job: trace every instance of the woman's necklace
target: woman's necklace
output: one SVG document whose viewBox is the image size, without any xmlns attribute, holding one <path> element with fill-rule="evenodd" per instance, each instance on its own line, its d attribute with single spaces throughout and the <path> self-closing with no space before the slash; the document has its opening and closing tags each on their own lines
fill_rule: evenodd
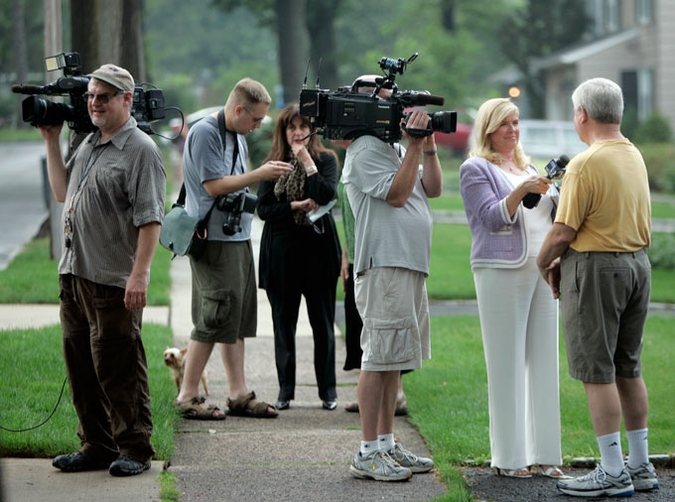
<svg viewBox="0 0 675 502">
<path fill-rule="evenodd" d="M 500 168 L 509 173 L 517 175 L 521 175 L 525 172 L 524 171 L 516 166 L 512 161 L 507 161 L 500 165 Z"/>
</svg>

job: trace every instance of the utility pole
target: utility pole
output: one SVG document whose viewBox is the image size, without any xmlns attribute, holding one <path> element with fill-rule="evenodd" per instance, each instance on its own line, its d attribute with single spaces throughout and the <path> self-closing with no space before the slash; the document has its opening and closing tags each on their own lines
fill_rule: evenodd
<svg viewBox="0 0 675 502">
<path fill-rule="evenodd" d="M 62 17 L 61 0 L 44 0 L 44 45 L 45 57 L 53 56 L 62 52 Z M 46 158 L 42 161 L 43 177 L 43 181 L 45 184 L 45 191 L 49 194 L 48 199 L 50 234 L 50 251 L 52 259 L 59 259 L 60 257 L 63 234 L 61 230 L 61 216 L 63 209 L 63 203 L 56 202 L 49 185 L 47 171 Z M 45 82 L 48 83 L 57 79 L 61 76 L 58 71 L 49 72 L 45 70 Z"/>
</svg>

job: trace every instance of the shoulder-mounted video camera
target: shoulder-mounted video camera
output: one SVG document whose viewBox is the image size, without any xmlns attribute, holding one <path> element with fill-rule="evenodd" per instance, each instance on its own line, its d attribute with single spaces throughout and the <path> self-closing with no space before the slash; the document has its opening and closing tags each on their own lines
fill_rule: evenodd
<svg viewBox="0 0 675 502">
<path fill-rule="evenodd" d="M 402 128 L 412 137 L 426 137 L 435 131 L 447 133 L 456 132 L 457 114 L 453 111 L 443 111 L 429 114 L 429 121 L 426 129 L 416 130 L 405 129 L 405 125 L 410 113 L 406 109 L 428 105 L 444 105 L 444 97 L 432 95 L 425 91 L 399 91 L 395 81 L 395 75 L 404 73 L 408 64 L 416 59 L 418 54 L 416 53 L 406 60 L 401 58 L 396 60 L 384 57 L 379 62 L 380 69 L 389 73 L 370 81 L 357 80 L 351 87 L 344 87 L 332 92 L 328 90 L 320 89 L 317 81 L 316 90 L 306 89 L 306 79 L 300 94 L 300 114 L 309 118 L 313 133 L 320 133 L 325 139 L 342 140 L 351 140 L 363 135 L 374 135 L 387 143 L 395 143 L 402 138 Z M 377 97 L 382 89 L 391 89 L 391 96 L 385 99 Z M 363 88 L 373 88 L 372 92 L 364 93 Z"/>
<path fill-rule="evenodd" d="M 22 101 L 22 117 L 24 122 L 30 122 L 32 126 L 45 125 L 59 125 L 66 121 L 70 129 L 77 133 L 88 133 L 98 129 L 92 123 L 88 113 L 86 97 L 90 77 L 83 75 L 79 52 L 57 54 L 45 59 L 47 71 L 62 70 L 64 76 L 47 85 L 43 86 L 27 84 L 14 84 L 11 88 L 14 93 L 33 95 Z M 144 89 L 143 84 L 135 84 L 131 112 L 138 124 L 139 128 L 148 134 L 154 134 L 149 122 L 165 118 L 164 99 L 161 89 Z M 70 104 L 53 102 L 37 95 L 69 95 Z"/>
</svg>

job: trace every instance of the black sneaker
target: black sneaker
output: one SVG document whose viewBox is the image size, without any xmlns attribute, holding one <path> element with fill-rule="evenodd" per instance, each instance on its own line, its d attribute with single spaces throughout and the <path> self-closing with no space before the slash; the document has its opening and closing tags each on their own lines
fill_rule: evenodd
<svg viewBox="0 0 675 502">
<path fill-rule="evenodd" d="M 117 460 L 116 460 L 110 464 L 109 471 L 111 475 L 120 477 L 137 475 L 151 468 L 150 460 L 144 463 L 125 455 L 120 455 Z"/>
<path fill-rule="evenodd" d="M 111 463 L 110 461 L 106 461 L 98 460 L 80 451 L 73 453 L 60 455 L 54 458 L 52 462 L 53 466 L 65 472 L 78 472 L 96 470 L 108 469 Z"/>
<path fill-rule="evenodd" d="M 337 402 L 334 400 L 324 400 L 323 402 L 322 400 L 322 405 L 323 409 L 331 411 L 336 409 L 337 407 Z"/>
</svg>

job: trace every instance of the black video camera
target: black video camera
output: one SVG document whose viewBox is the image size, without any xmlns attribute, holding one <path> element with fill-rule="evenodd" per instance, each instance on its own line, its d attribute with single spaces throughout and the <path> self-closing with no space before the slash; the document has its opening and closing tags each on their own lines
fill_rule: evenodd
<svg viewBox="0 0 675 502">
<path fill-rule="evenodd" d="M 11 86 L 14 93 L 33 95 L 22 101 L 22 117 L 24 122 L 30 122 L 32 126 L 45 125 L 59 125 L 65 122 L 76 133 L 87 133 L 95 131 L 97 127 L 92 124 L 87 107 L 86 94 L 90 77 L 83 75 L 79 52 L 57 54 L 45 59 L 47 71 L 63 70 L 63 76 L 46 86 L 16 84 Z M 163 93 L 160 89 L 145 90 L 141 84 L 135 84 L 131 113 L 136 118 L 139 128 L 148 134 L 153 134 L 149 121 L 165 118 Z M 37 96 L 41 94 L 48 95 L 69 95 L 70 104 L 59 103 Z"/>
<path fill-rule="evenodd" d="M 245 192 L 241 192 L 237 194 L 230 194 L 220 197 L 217 203 L 217 208 L 222 211 L 228 214 L 227 220 L 223 225 L 222 229 L 224 234 L 230 236 L 241 231 L 241 217 L 243 213 L 254 213 L 257 203 L 257 196 Z"/>
<path fill-rule="evenodd" d="M 545 167 L 547 178 L 553 180 L 562 178 L 566 170 L 566 167 L 569 162 L 569 158 L 565 155 L 561 155 L 557 160 L 555 159 L 551 160 Z M 524 207 L 531 209 L 537 206 L 541 198 L 541 194 L 535 193 L 528 193 L 522 200 Z"/>
<path fill-rule="evenodd" d="M 418 57 L 416 53 L 407 60 L 401 59 L 382 58 L 378 64 L 383 71 L 388 70 L 388 75 L 378 78 L 374 82 L 357 80 L 351 87 L 344 87 L 332 92 L 318 88 L 313 90 L 302 88 L 300 95 L 300 114 L 309 118 L 313 132 L 319 132 L 326 139 L 341 140 L 345 139 L 350 140 L 366 134 L 373 135 L 388 143 L 395 143 L 402 138 L 402 127 L 412 137 L 425 137 L 436 131 L 447 133 L 456 132 L 457 114 L 453 111 L 443 111 L 429 114 L 429 121 L 426 129 L 416 130 L 405 129 L 405 125 L 410 114 L 404 111 L 408 108 L 429 105 L 444 105 L 444 97 L 431 95 L 425 91 L 399 91 L 395 82 L 396 73 L 403 74 L 408 64 Z M 379 98 L 378 93 L 383 89 L 391 89 L 392 95 L 386 99 Z M 373 93 L 366 94 L 358 91 L 364 87 L 374 87 Z"/>
</svg>

